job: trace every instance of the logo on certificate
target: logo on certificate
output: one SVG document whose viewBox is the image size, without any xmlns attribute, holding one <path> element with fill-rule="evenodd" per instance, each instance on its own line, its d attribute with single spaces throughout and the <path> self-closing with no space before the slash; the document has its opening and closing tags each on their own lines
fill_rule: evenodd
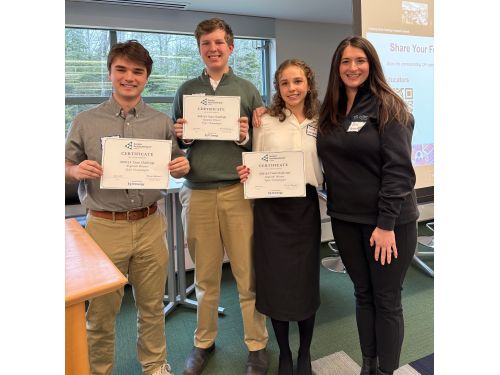
<svg viewBox="0 0 500 375">
<path fill-rule="evenodd" d="M 148 144 L 143 142 L 135 141 L 131 141 L 123 145 L 130 150 L 149 149 L 150 149 L 153 147 Z"/>
<path fill-rule="evenodd" d="M 268 162 L 269 160 L 269 156 L 270 155 L 266 154 L 262 156 L 261 160 Z"/>
</svg>

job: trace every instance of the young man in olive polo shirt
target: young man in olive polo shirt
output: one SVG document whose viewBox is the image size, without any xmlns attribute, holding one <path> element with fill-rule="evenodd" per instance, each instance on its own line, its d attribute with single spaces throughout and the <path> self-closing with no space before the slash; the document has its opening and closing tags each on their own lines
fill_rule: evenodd
<svg viewBox="0 0 500 375">
<path fill-rule="evenodd" d="M 100 178 L 103 172 L 100 162 L 102 158 L 101 138 L 106 137 L 123 137 L 128 138 L 174 140 L 172 147 L 172 160 L 168 166 L 172 177 L 183 177 L 189 170 L 189 163 L 178 146 L 172 131 L 173 124 L 170 118 L 146 105 L 140 96 L 151 72 L 153 62 L 147 50 L 135 40 L 114 44 L 108 56 L 108 69 L 114 92 L 109 100 L 94 108 L 83 112 L 75 117 L 66 141 L 66 180 L 79 181 L 78 191 L 81 203 L 88 209 L 86 230 L 129 281 L 132 286 L 138 312 L 137 323 L 138 330 L 137 351 L 144 373 L 148 375 L 172 375 L 170 367 L 166 360 L 166 347 L 163 302 L 167 272 L 168 251 L 166 245 L 166 228 L 165 217 L 157 211 L 157 201 L 163 197 L 159 190 L 121 189 L 100 189 Z M 122 288 L 114 292 L 92 299 L 87 310 L 87 330 L 89 349 L 90 370 L 92 375 L 109 375 L 112 371 L 114 360 L 115 319 L 119 311 L 124 292 Z"/>
<path fill-rule="evenodd" d="M 198 307 L 197 312 L 197 325 L 194 336 L 194 346 L 186 359 L 184 375 L 200 375 L 215 347 L 215 341 L 218 331 L 218 306 L 223 258 L 225 249 L 231 264 L 231 269 L 237 283 L 244 330 L 244 340 L 249 352 L 245 368 L 245 375 L 264 375 L 268 367 L 266 348 L 268 339 L 264 316 L 255 309 L 255 287 L 252 256 L 253 224 L 253 213 L 252 202 L 244 199 L 243 188 L 235 167 L 242 164 L 242 152 L 252 150 L 249 122 L 254 109 L 263 105 L 260 94 L 253 84 L 235 75 L 227 63 L 234 47 L 232 30 L 226 22 L 220 19 L 210 19 L 201 22 L 197 27 L 195 33 L 201 57 L 206 65 L 200 76 L 182 84 L 175 96 L 173 108 L 176 134 L 186 148 L 191 167 L 179 196 L 183 206 L 183 216 L 190 254 L 195 264 L 195 284 Z M 183 128 L 183 95 L 197 94 L 240 97 L 240 141 L 198 140 L 182 140 Z"/>
</svg>

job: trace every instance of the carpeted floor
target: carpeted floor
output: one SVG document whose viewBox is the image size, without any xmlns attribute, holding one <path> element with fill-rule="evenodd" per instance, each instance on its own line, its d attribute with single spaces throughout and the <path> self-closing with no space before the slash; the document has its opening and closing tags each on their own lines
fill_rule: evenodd
<svg viewBox="0 0 500 375">
<path fill-rule="evenodd" d="M 423 375 L 434 375 L 434 353 L 431 354 L 423 358 L 417 360 L 410 363 L 410 365 L 418 371 Z"/>
<path fill-rule="evenodd" d="M 318 359 L 312 362 L 312 366 L 314 375 L 359 375 L 360 370 L 360 366 L 355 362 L 344 352 L 340 351 Z M 414 365 L 415 361 L 410 364 L 404 365 L 394 372 L 394 375 L 433 375 L 433 366 L 422 371 L 423 367 L 416 368 Z M 416 362 L 422 361 L 426 362 L 429 356 Z"/>
<path fill-rule="evenodd" d="M 315 330 L 311 348 L 312 360 L 322 360 L 338 352 L 344 352 L 354 364 L 361 364 L 361 357 L 355 320 L 355 309 L 352 283 L 347 274 L 333 273 L 321 267 L 321 305 L 317 313 Z M 415 267 L 411 265 L 406 278 L 403 291 L 403 302 L 405 321 L 405 335 L 400 362 L 402 366 L 432 354 L 434 350 L 433 310 L 434 306 L 434 280 Z M 247 355 L 247 350 L 243 342 L 243 332 L 236 285 L 232 276 L 229 264 L 224 264 L 223 269 L 220 303 L 226 310 L 226 315 L 219 317 L 219 334 L 216 340 L 216 349 L 203 375 L 242 375 Z M 137 359 L 135 346 L 136 336 L 136 311 L 133 300 L 131 288 L 127 286 L 120 314 L 118 315 L 116 327 L 116 358 L 113 375 L 141 375 L 141 369 Z M 167 316 L 165 327 L 167 339 L 168 359 L 176 375 L 182 374 L 184 359 L 192 347 L 193 333 L 196 323 L 196 311 L 180 306 Z M 267 325 L 270 336 L 268 347 L 270 362 L 268 375 L 276 375 L 279 350 L 272 332 L 271 324 L 268 319 Z M 290 324 L 290 344 L 295 357 L 298 347 L 298 329 L 296 324 Z M 323 244 L 321 250 L 321 257 L 332 255 L 327 245 Z M 187 272 L 188 284 L 193 281 L 193 272 Z M 189 298 L 195 298 L 193 293 Z"/>
</svg>

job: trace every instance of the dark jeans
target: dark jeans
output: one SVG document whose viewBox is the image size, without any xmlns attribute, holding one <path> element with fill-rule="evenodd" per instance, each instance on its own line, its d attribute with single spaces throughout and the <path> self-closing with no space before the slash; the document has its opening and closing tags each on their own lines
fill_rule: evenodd
<svg viewBox="0 0 500 375">
<path fill-rule="evenodd" d="M 400 355 L 404 334 L 404 327 L 403 312 L 401 302 L 401 291 L 405 275 L 414 255 L 417 237 L 415 221 L 394 227 L 398 258 L 383 266 L 374 260 L 374 247 L 370 247 L 369 240 L 376 226 L 348 222 L 331 218 L 332 230 L 341 258 L 354 285 L 356 301 L 356 317 L 362 354 L 367 357 L 378 357 L 380 368 L 384 371 L 391 372 L 398 368 Z"/>
</svg>

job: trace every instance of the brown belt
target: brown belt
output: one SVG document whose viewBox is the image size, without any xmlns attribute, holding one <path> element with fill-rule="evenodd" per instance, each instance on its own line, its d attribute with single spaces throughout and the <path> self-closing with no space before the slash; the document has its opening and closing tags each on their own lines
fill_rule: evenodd
<svg viewBox="0 0 500 375">
<path fill-rule="evenodd" d="M 100 211 L 90 210 L 90 214 L 93 216 L 107 219 L 112 220 L 127 220 L 132 221 L 139 220 L 155 213 L 157 209 L 157 204 L 155 201 L 151 206 L 137 210 L 121 212 L 104 211 Z"/>
</svg>

